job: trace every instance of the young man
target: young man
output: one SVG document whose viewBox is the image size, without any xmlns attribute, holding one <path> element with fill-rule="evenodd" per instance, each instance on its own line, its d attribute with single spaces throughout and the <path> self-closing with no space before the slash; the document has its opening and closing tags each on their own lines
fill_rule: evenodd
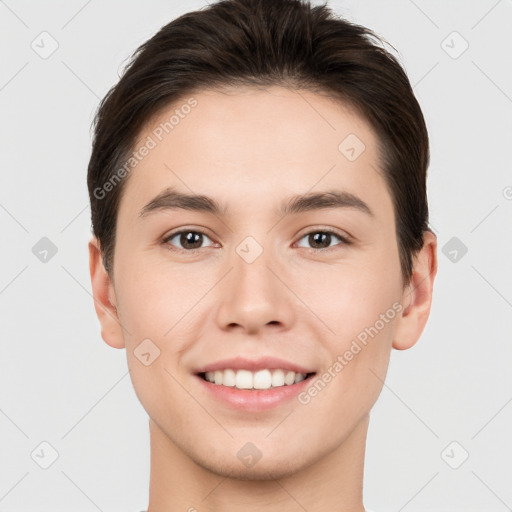
<svg viewBox="0 0 512 512">
<path fill-rule="evenodd" d="M 325 6 L 314 7 L 298 0 L 226 0 L 174 20 L 138 49 L 127 71 L 99 106 L 88 176 L 94 236 L 89 245 L 92 287 L 103 340 L 112 347 L 125 348 L 134 390 L 148 414 L 152 454 L 148 512 L 325 511 L 363 512 L 362 492 L 365 446 L 370 411 L 383 387 L 391 349 L 407 349 L 416 343 L 428 319 L 436 267 L 436 238 L 428 227 L 426 175 L 429 160 L 428 137 L 422 114 L 403 69 L 369 30 L 335 17 Z"/>
</svg>

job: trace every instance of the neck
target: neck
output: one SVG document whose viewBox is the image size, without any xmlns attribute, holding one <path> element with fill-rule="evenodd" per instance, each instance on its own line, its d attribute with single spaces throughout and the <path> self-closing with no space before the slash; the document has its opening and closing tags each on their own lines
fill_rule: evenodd
<svg viewBox="0 0 512 512">
<path fill-rule="evenodd" d="M 222 476 L 194 461 L 178 446 L 150 419 L 151 466 L 148 512 L 234 512 L 242 509 L 247 512 L 265 511 L 270 512 L 295 512 L 301 508 L 310 512 L 330 511 L 363 512 L 362 493 L 365 448 L 369 416 L 365 416 L 343 443 L 329 453 L 320 454 L 319 458 L 307 466 L 280 479 L 256 480 L 242 480 Z"/>
</svg>

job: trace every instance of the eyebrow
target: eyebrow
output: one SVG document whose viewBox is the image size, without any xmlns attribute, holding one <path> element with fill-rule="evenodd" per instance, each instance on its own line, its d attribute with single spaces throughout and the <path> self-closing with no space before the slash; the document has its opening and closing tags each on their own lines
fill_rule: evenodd
<svg viewBox="0 0 512 512">
<path fill-rule="evenodd" d="M 373 212 L 364 201 L 352 193 L 335 190 L 326 191 L 293 196 L 281 204 L 280 208 L 275 212 L 281 216 L 316 210 L 336 208 L 346 208 L 355 209 L 373 217 Z M 199 194 L 191 194 L 180 192 L 172 188 L 168 188 L 159 194 L 141 209 L 139 213 L 139 219 L 157 211 L 179 209 L 209 213 L 220 217 L 225 216 L 228 211 L 227 205 L 221 206 L 214 198 Z"/>
</svg>

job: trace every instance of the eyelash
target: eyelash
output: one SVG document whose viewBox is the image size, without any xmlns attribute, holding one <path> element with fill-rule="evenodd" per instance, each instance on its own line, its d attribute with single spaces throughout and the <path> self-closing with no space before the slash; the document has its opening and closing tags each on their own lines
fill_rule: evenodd
<svg viewBox="0 0 512 512">
<path fill-rule="evenodd" d="M 318 228 L 302 235 L 299 241 L 312 234 L 322 233 L 325 234 L 333 235 L 338 238 L 341 242 L 332 247 L 319 249 L 311 248 L 305 248 L 310 251 L 317 252 L 324 252 L 332 250 L 341 245 L 351 245 L 352 241 L 347 237 L 342 235 L 331 229 L 318 229 Z M 183 229 L 172 233 L 164 238 L 162 242 L 169 250 L 178 252 L 182 251 L 190 254 L 194 254 L 198 251 L 205 248 L 187 249 L 183 249 L 172 246 L 169 242 L 178 235 L 185 233 L 196 233 L 205 236 L 211 240 L 209 236 L 204 231 L 197 229 Z"/>
</svg>

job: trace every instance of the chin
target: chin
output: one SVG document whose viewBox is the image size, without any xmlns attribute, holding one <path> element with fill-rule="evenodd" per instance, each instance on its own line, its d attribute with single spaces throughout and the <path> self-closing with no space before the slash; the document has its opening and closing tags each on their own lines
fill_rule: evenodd
<svg viewBox="0 0 512 512">
<path fill-rule="evenodd" d="M 218 462 L 209 458 L 208 460 L 196 460 L 196 463 L 208 471 L 219 476 L 236 480 L 245 481 L 272 481 L 289 477 L 293 475 L 303 468 L 297 464 L 291 464 L 289 460 L 284 464 L 279 461 L 274 461 L 268 460 L 264 463 L 263 458 L 251 467 L 245 467 L 243 463 L 236 459 L 232 462 L 224 460 Z"/>
</svg>

